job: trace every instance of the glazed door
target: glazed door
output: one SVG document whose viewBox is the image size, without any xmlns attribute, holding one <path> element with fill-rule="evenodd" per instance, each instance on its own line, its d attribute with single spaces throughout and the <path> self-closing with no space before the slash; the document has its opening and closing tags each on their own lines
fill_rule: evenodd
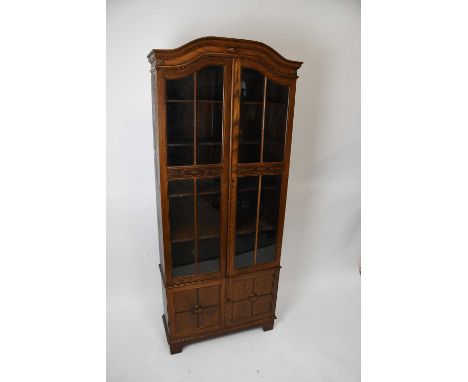
<svg viewBox="0 0 468 382">
<path fill-rule="evenodd" d="M 289 161 L 288 118 L 293 106 L 290 102 L 292 80 L 285 80 L 256 63 L 245 60 L 234 60 L 233 81 L 232 155 L 231 162 L 229 232 L 229 256 L 228 273 L 232 275 L 263 269 L 279 265 L 287 183 L 287 168 Z"/>
<path fill-rule="evenodd" d="M 202 59 L 192 66 L 181 69 L 161 69 L 158 79 L 163 82 L 159 89 L 164 92 L 161 116 L 159 121 L 163 124 L 159 129 L 162 134 L 160 140 L 161 164 L 161 198 L 165 221 L 164 246 L 166 263 L 165 268 L 167 283 L 180 282 L 215 277 L 225 274 L 227 201 L 228 196 L 227 187 L 229 168 L 229 134 L 231 67 L 229 59 Z"/>
</svg>

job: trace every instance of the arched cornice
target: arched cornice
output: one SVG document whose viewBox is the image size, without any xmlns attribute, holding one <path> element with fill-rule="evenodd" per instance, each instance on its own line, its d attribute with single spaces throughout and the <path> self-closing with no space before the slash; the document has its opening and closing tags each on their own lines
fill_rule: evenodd
<svg viewBox="0 0 468 382">
<path fill-rule="evenodd" d="M 289 60 L 267 45 L 257 41 L 238 39 L 219 37 L 205 37 L 194 40 L 175 49 L 154 49 L 148 55 L 148 59 L 154 71 L 160 68 L 183 69 L 204 57 L 222 57 L 243 58 L 259 62 L 287 77 L 297 77 L 297 71 L 303 62 Z"/>
</svg>

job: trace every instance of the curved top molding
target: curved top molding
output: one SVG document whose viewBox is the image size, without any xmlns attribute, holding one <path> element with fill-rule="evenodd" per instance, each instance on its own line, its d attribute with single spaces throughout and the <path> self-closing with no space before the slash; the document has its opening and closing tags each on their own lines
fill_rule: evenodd
<svg viewBox="0 0 468 382">
<path fill-rule="evenodd" d="M 260 62 L 274 68 L 278 72 L 286 76 L 290 76 L 297 77 L 297 71 L 301 66 L 303 62 L 289 60 L 267 45 L 257 41 L 220 37 L 205 37 L 194 40 L 175 49 L 155 49 L 150 52 L 147 57 L 152 66 L 152 70 L 162 68 L 181 69 L 187 66 L 203 57 L 219 57 L 246 58 Z"/>
</svg>

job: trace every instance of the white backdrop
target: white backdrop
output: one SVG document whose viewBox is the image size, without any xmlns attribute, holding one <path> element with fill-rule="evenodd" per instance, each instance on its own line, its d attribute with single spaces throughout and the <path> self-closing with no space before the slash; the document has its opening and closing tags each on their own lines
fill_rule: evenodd
<svg viewBox="0 0 468 382">
<path fill-rule="evenodd" d="M 351 0 L 335 1 L 212 1 L 108 0 L 107 39 L 107 88 L 108 92 L 107 133 L 107 323 L 107 351 L 108 381 L 206 381 L 222 378 L 226 381 L 283 381 L 291 377 L 296 381 L 327 381 L 348 382 L 360 380 L 360 280 L 358 269 L 360 250 L 360 2 Z M 187 346 L 181 354 L 170 357 L 161 321 L 162 309 L 158 254 L 153 160 L 150 73 L 146 56 L 152 48 L 174 48 L 202 36 L 218 36 L 250 39 L 265 42 L 286 58 L 305 62 L 298 74 L 291 162 L 280 281 L 275 329 L 265 333 L 259 328 Z"/>
</svg>

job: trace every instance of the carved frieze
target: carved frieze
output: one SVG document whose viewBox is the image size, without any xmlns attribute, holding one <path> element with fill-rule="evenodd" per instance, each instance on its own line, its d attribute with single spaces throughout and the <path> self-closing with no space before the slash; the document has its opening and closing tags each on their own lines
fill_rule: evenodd
<svg viewBox="0 0 468 382">
<path fill-rule="evenodd" d="M 254 175 L 273 174 L 277 174 L 282 173 L 284 168 L 284 164 L 282 163 L 267 163 L 239 164 L 237 170 L 237 175 Z"/>
<path fill-rule="evenodd" d="M 214 177 L 221 176 L 222 172 L 222 168 L 221 164 L 216 166 L 192 166 L 170 167 L 167 168 L 167 175 L 169 179 L 191 178 L 194 177 Z"/>
</svg>

